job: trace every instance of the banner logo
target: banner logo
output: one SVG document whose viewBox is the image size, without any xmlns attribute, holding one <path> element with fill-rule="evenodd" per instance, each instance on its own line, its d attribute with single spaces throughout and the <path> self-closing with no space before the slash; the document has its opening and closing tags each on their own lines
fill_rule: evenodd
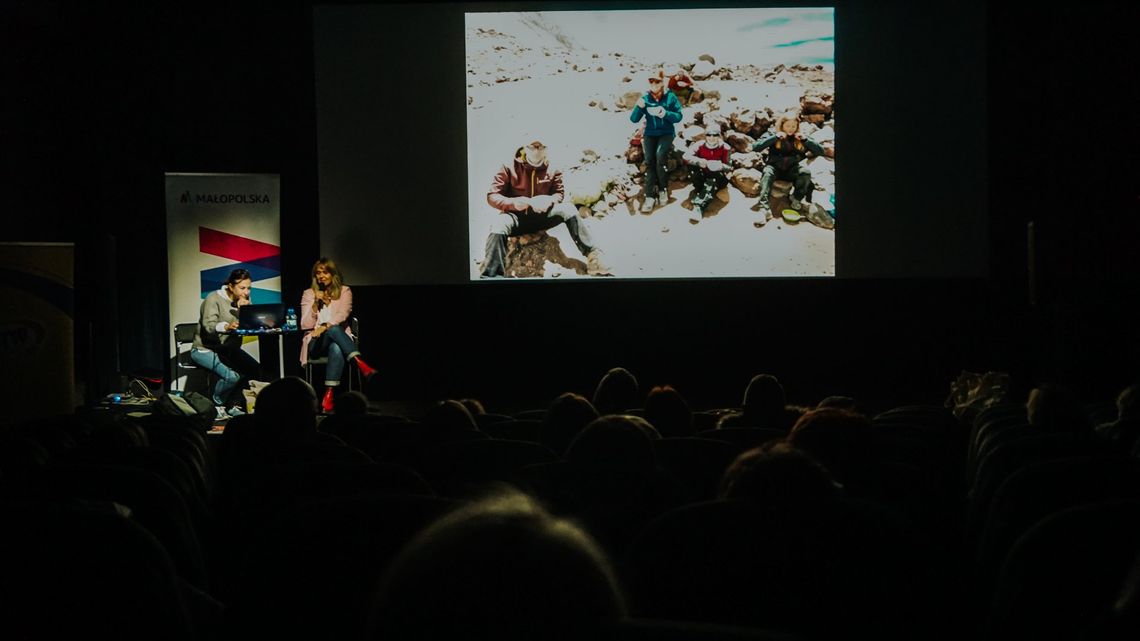
<svg viewBox="0 0 1140 641">
<path fill-rule="evenodd" d="M 271 205 L 271 199 L 269 195 L 252 193 L 242 194 L 192 194 L 188 189 L 181 194 L 179 200 L 180 204 L 209 204 L 226 205 L 235 204 L 258 205 Z"/>
</svg>

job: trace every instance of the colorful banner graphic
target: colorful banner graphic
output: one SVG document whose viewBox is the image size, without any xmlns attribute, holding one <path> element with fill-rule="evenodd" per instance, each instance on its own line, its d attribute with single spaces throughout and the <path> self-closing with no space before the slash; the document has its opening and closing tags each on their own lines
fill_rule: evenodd
<svg viewBox="0 0 1140 641">
<path fill-rule="evenodd" d="M 200 302 L 211 292 L 219 289 L 232 270 L 242 268 L 249 271 L 253 280 L 252 303 L 281 303 L 280 264 L 280 177 L 273 174 L 166 173 L 166 195 L 170 336 L 176 324 L 198 322 Z M 171 381 L 181 390 L 185 381 L 175 381 L 174 359 L 179 346 L 171 341 Z M 257 338 L 247 338 L 243 347 L 255 357 L 259 357 Z"/>
</svg>

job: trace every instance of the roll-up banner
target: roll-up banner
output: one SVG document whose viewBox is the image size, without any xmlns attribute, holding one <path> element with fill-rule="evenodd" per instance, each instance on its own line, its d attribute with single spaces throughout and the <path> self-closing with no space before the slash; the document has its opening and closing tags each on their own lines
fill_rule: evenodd
<svg viewBox="0 0 1140 641">
<path fill-rule="evenodd" d="M 70 243 L 0 243 L 0 363 L 0 388 L 4 411 L 0 418 L 0 425 L 40 416 L 72 413 L 75 407 L 74 346 L 74 246 Z"/>
<path fill-rule="evenodd" d="M 253 283 L 251 303 L 281 303 L 280 258 L 280 178 L 278 174 L 192 173 L 166 173 L 166 194 L 170 337 L 172 337 L 170 355 L 171 365 L 179 347 L 173 341 L 174 326 L 181 323 L 197 323 L 201 301 L 211 292 L 220 289 L 233 269 L 244 268 L 250 272 Z M 259 357 L 257 338 L 246 337 L 243 348 L 255 357 Z M 177 387 L 183 390 L 185 381 L 174 381 Z M 172 381 L 176 373 L 170 368 Z"/>
</svg>

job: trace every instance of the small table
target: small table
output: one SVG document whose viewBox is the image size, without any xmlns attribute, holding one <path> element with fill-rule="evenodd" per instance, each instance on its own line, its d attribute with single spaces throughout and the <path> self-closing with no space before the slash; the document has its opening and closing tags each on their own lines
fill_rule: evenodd
<svg viewBox="0 0 1140 641">
<path fill-rule="evenodd" d="M 235 335 L 244 337 L 248 336 L 253 337 L 265 337 L 276 336 L 278 343 L 278 361 L 279 379 L 284 377 L 284 361 L 283 338 L 285 335 L 300 334 L 306 330 L 296 329 L 273 328 L 275 329 L 257 330 L 237 330 L 225 332 L 220 332 L 220 334 Z"/>
</svg>

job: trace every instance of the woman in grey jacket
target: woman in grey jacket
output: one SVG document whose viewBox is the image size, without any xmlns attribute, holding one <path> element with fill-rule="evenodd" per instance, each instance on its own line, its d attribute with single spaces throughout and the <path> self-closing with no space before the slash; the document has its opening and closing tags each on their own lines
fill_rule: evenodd
<svg viewBox="0 0 1140 641">
<path fill-rule="evenodd" d="M 251 276 L 246 269 L 235 269 L 230 273 L 222 287 L 206 296 L 201 303 L 199 320 L 190 357 L 199 366 L 212 372 L 217 378 L 212 394 L 213 400 L 218 409 L 220 418 L 226 415 L 233 416 L 244 412 L 236 405 L 225 408 L 231 394 L 243 378 L 249 380 L 257 377 L 260 367 L 258 361 L 242 349 L 242 336 L 230 333 L 238 327 L 238 311 L 240 307 L 250 304 Z"/>
</svg>

